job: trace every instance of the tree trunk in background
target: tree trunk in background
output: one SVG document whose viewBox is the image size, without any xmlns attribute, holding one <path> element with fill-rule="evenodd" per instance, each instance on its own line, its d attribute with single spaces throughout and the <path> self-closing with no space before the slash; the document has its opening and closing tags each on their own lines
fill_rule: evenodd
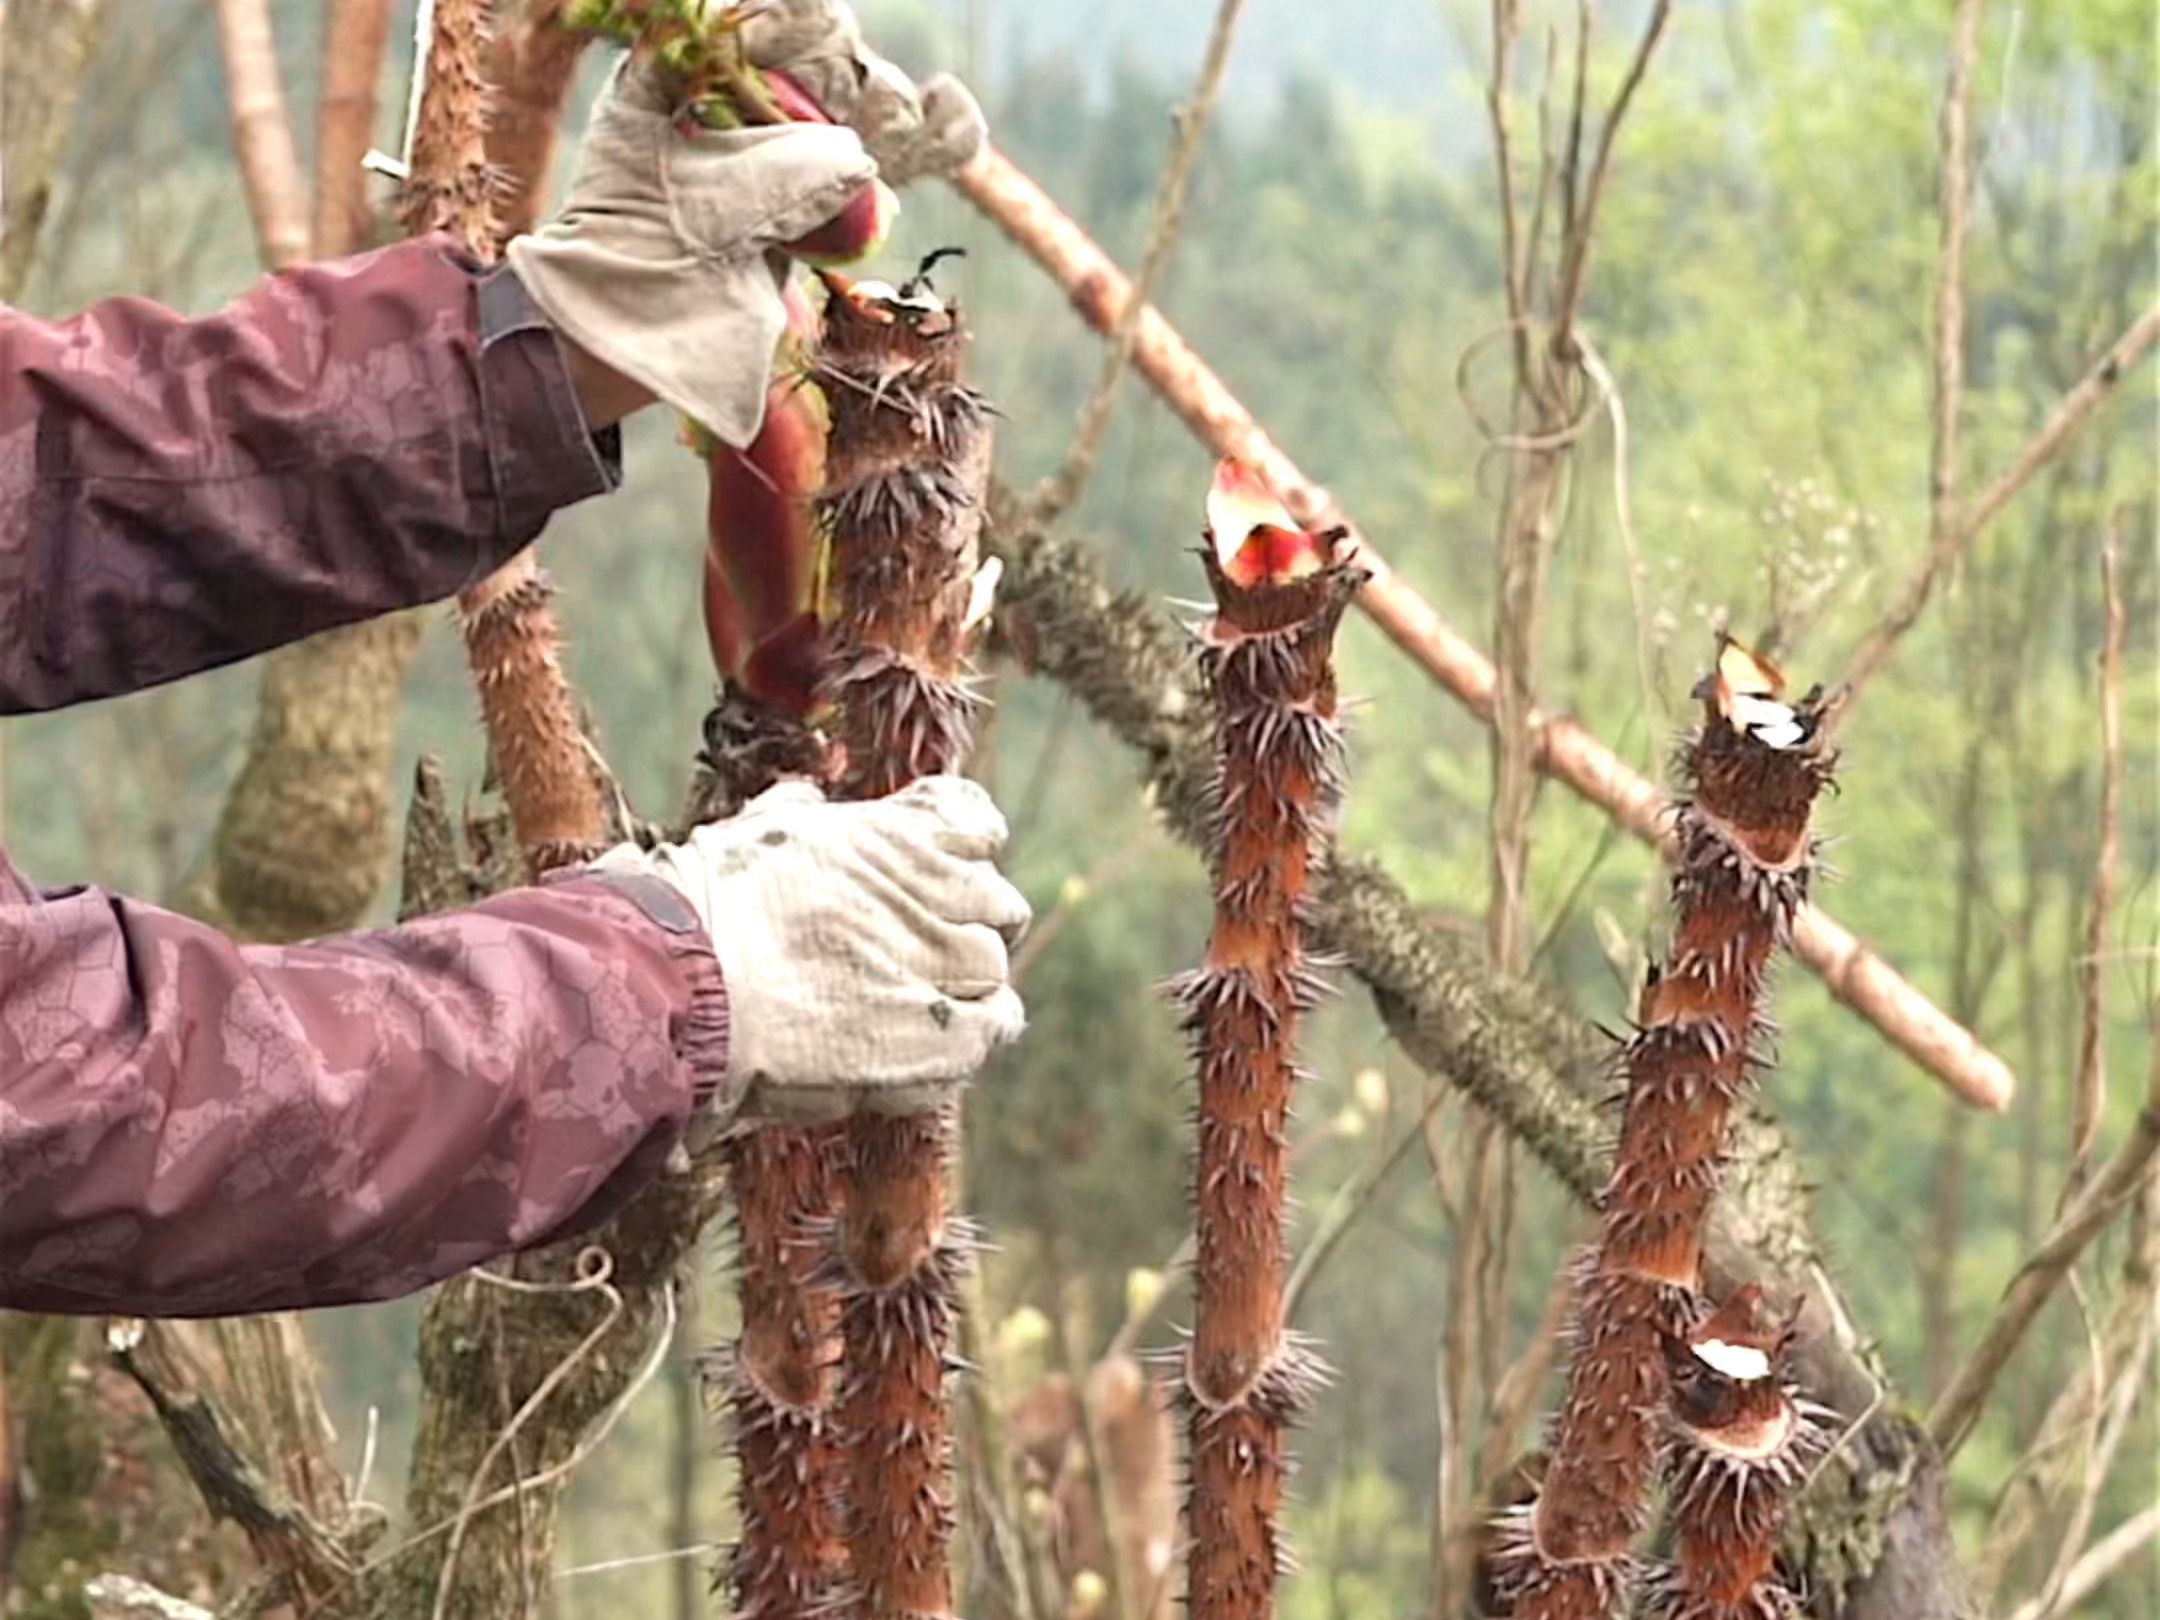
<svg viewBox="0 0 2160 1620">
<path fill-rule="evenodd" d="M 387 876 L 393 844 L 388 779 L 405 670 L 423 629 L 418 615 L 406 614 L 348 627 L 279 650 L 265 659 L 257 718 L 245 759 L 228 792 L 207 870 L 191 887 L 186 903 L 242 937 L 286 941 L 347 930 L 361 923 Z M 313 226 L 284 101 L 265 0 L 218 0 L 234 139 L 264 262 L 271 267 L 350 253 L 366 236 L 366 192 L 359 161 L 372 138 L 388 0 L 337 0 L 326 23 Z"/>
<path fill-rule="evenodd" d="M 51 200 L 52 185 L 96 39 L 104 0 L 10 0 L 0 17 L 0 166 L 5 173 L 4 225 L 0 225 L 0 303 L 17 303 L 27 283 L 40 231 Z"/>
<path fill-rule="evenodd" d="M 346 931 L 362 922 L 388 874 L 393 844 L 389 780 L 406 669 L 425 624 L 417 610 L 337 630 L 273 653 L 265 662 L 254 732 L 221 814 L 212 864 L 218 921 L 243 938 L 286 941 Z"/>
<path fill-rule="evenodd" d="M 104 1356 L 100 1324 L 82 1319 L 0 1315 L 0 1360 L 17 1420 L 14 1436 L 19 1474 L 31 1486 L 14 1555 L 11 1620 L 78 1620 L 84 1580 L 115 1566 L 166 1589 L 191 1589 L 207 1581 L 238 1591 L 252 1562 L 236 1532 L 206 1525 L 201 1500 L 180 1472 L 169 1465 L 170 1452 L 143 1393 Z"/>
<path fill-rule="evenodd" d="M 317 112 L 316 177 L 311 250 L 315 258 L 335 258 L 351 252 L 369 239 L 374 214 L 367 201 L 368 178 L 361 166 L 378 120 L 378 92 L 390 21 L 390 0 L 329 0 L 321 56 L 322 88 Z"/>
</svg>

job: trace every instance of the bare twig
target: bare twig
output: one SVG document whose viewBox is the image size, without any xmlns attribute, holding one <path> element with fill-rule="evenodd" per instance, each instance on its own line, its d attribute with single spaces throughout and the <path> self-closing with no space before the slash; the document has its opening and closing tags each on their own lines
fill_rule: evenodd
<svg viewBox="0 0 2160 1620">
<path fill-rule="evenodd" d="M 1521 1429 L 1538 1410 L 1540 1395 L 1556 1364 L 1566 1328 L 1572 1296 L 1573 1276 L 1563 1267 L 1554 1275 L 1538 1324 L 1522 1353 L 1513 1359 L 1493 1396 L 1486 1429 L 1478 1448 L 1477 1478 L 1488 1485 L 1499 1478 L 1512 1458 Z"/>
<path fill-rule="evenodd" d="M 1956 484 L 1956 452 L 1962 403 L 1965 323 L 1963 282 L 1971 190 L 1970 117 L 1971 86 L 1977 55 L 1982 0 L 1958 0 L 1940 123 L 1938 203 L 1939 247 L 1935 292 L 1933 432 L 1930 457 L 1930 546 L 1936 545 L 1953 519 Z"/>
<path fill-rule="evenodd" d="M 1824 912 L 1810 906 L 1795 920 L 1795 953 L 1849 1006 L 1952 1092 L 1975 1106 L 1998 1111 L 2008 1107 L 2015 1083 L 2008 1065 Z M 1328 492 L 1311 482 L 1159 312 L 1150 307 L 1140 317 L 1133 364 L 1198 439 L 1220 454 L 1241 456 L 1260 465 L 1301 523 L 1320 530 L 1350 521 Z M 1132 286 L 1103 251 L 1030 179 L 993 147 L 954 177 L 955 186 L 1067 291 L 1079 315 L 1098 332 L 1110 333 L 1132 299 Z M 1373 575 L 1357 599 L 1364 611 L 1416 664 L 1475 715 L 1490 722 L 1495 678 L 1492 664 L 1391 568 L 1369 539 L 1357 533 L 1361 565 Z M 1572 719 L 1534 711 L 1530 718 L 1539 738 L 1538 766 L 1642 838 L 1664 849 L 1670 842 L 1658 788 Z"/>
<path fill-rule="evenodd" d="M 232 139 L 263 260 L 276 270 L 298 264 L 308 256 L 310 235 L 307 196 L 281 86 L 267 0 L 217 0 L 216 10 L 228 92 Z"/>
<path fill-rule="evenodd" d="M 2155 1041 L 2144 1104 L 2127 1139 L 2077 1196 L 2039 1246 L 2027 1257 L 2006 1291 L 1996 1315 L 1929 1414 L 1929 1428 L 1947 1461 L 1969 1436 L 1999 1376 L 2047 1300 L 2088 1245 L 2127 1207 L 2160 1146 L 2160 1040 Z"/>
<path fill-rule="evenodd" d="M 2153 1350 L 2154 1318 L 2148 1310 L 2140 1335 L 2102 1403 L 2096 1406 L 2080 1487 L 2067 1525 L 2060 1538 L 2056 1561 L 2041 1589 L 2040 1598 L 2048 1612 L 2056 1612 L 2071 1573 L 2087 1545 L 2087 1538 L 2115 1461 L 2145 1391 L 2144 1372 Z M 2102 1388 L 2105 1375 L 2096 1367 L 2091 1381 L 2096 1391 Z M 2092 1351 L 2096 1362 L 2100 1353 L 2096 1339 Z"/>
<path fill-rule="evenodd" d="M 1486 93 L 1488 115 L 1492 126 L 1500 212 L 1503 277 L 1510 320 L 1519 332 L 1526 319 L 1528 294 L 1525 246 L 1520 237 L 1513 186 L 1512 148 L 1508 123 L 1506 85 L 1510 76 L 1514 49 L 1519 35 L 1519 0 L 1496 0 L 1492 8 L 1493 66 Z"/>
<path fill-rule="evenodd" d="M 1158 287 L 1179 233 L 1190 176 L 1217 98 L 1245 0 L 1220 0 L 1197 80 L 1187 103 L 1174 114 L 1175 139 L 1160 178 L 1152 225 L 1132 297 L 1112 334 L 1101 375 L 1080 416 L 1074 438 L 1060 469 L 1037 491 L 1032 510 L 1033 521 L 1049 523 L 1069 509 L 1079 497 L 1096 459 L 1137 340 L 1140 317 Z"/>
<path fill-rule="evenodd" d="M 2078 1482 L 2079 1459 L 2065 1455 L 2097 1433 L 2109 1395 L 2089 1364 L 2051 1403 L 2034 1436 L 2005 1483 L 1972 1566 L 1972 1587 L 1981 1605 L 1989 1605 L 2024 1548 L 2053 1515 L 2060 1502 Z M 2160 1324 L 2160 1229 L 2153 1217 L 2160 1212 L 2160 1160 L 2148 1168 L 2139 1203 L 2130 1219 L 2130 1238 L 2120 1269 L 2120 1283 L 2099 1339 L 2098 1362 L 2113 1370 L 2117 1388 L 2143 1389 L 2156 1348 L 2155 1331 Z"/>
<path fill-rule="evenodd" d="M 2061 399 L 2004 470 L 1946 524 L 1887 612 L 1854 655 L 1844 679 L 1850 693 L 1837 718 L 1840 724 L 1850 715 L 1854 699 L 1891 659 L 1901 638 L 1919 618 L 1940 579 L 1979 532 L 2032 480 L 2090 415 L 2111 396 L 2122 379 L 2160 339 L 2160 303 L 2148 308 Z"/>
<path fill-rule="evenodd" d="M 1011 957 L 1010 980 L 1017 987 L 1079 910 L 1102 886 L 1151 851 L 1148 839 L 1136 838 L 1098 860 L 1086 873 L 1075 874 L 1054 906 L 1038 918 Z"/>
<path fill-rule="evenodd" d="M 1422 1142 L 1425 1125 L 1451 1094 L 1436 1086 L 1420 1115 L 1383 1154 L 1363 1168 L 1339 1189 L 1313 1236 L 1297 1257 L 1285 1287 L 1282 1317 L 1286 1323 L 1295 1322 L 1301 1301 L 1324 1266 L 1374 1200 L 1384 1184 L 1412 1147 Z"/>
<path fill-rule="evenodd" d="M 2049 1601 L 2038 1597 L 2012 1612 L 2008 1620 L 2051 1620 L 2052 1616 L 2072 1612 L 2088 1597 L 2096 1592 L 2124 1565 L 2160 1536 L 2160 1503 L 2151 1504 L 2092 1545 L 2072 1567 L 2058 1592 Z"/>
<path fill-rule="evenodd" d="M 2101 556 L 2104 614 L 2099 670 L 2102 768 L 2098 845 L 2089 899 L 2084 953 L 2076 968 L 2081 1012 L 2069 1159 L 2063 1202 L 2073 1197 L 2087 1177 L 2105 1100 L 2105 1057 L 2102 1034 L 2105 994 L 2105 951 L 2119 855 L 2123 760 L 2121 732 L 2121 675 L 2126 617 L 2120 584 L 2118 523 L 2112 520 L 2103 534 Z"/>
<path fill-rule="evenodd" d="M 1552 351 L 1559 356 L 1570 353 L 1572 325 L 1578 313 L 1597 214 L 1606 184 L 1617 134 L 1671 14 L 1671 0 L 1657 0 L 1600 132 L 1598 148 L 1579 212 L 1573 222 L 1554 300 Z"/>
</svg>

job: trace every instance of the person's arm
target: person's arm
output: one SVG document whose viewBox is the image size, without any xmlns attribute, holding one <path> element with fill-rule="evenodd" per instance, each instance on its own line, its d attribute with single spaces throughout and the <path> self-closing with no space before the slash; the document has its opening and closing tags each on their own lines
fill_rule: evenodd
<svg viewBox="0 0 2160 1620">
<path fill-rule="evenodd" d="M 614 486 L 617 438 L 590 431 L 561 346 L 511 271 L 477 275 L 455 259 L 446 239 L 429 239 L 271 276 L 217 315 L 187 320 L 139 299 L 114 299 L 59 323 L 0 308 L 0 714 L 42 710 L 146 687 L 235 661 L 337 625 L 443 598 L 486 574 L 533 540 L 553 510 Z"/>
<path fill-rule="evenodd" d="M 190 1316 L 323 1306 L 401 1296 L 506 1252 L 596 1225 L 660 1170 L 694 1111 L 728 1083 L 729 1005 L 705 927 L 681 895 L 654 877 L 589 875 L 387 931 L 289 948 L 238 947 L 208 927 L 92 888 L 39 897 L 0 860 L 0 1256 L 0 1308 L 42 1312 Z"/>
</svg>

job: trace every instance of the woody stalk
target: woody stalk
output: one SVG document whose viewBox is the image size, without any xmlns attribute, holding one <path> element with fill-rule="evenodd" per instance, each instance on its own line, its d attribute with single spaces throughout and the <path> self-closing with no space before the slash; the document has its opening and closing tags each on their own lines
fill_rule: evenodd
<svg viewBox="0 0 2160 1620">
<path fill-rule="evenodd" d="M 1217 612 L 1197 630 L 1204 680 L 1215 701 L 1214 923 L 1203 966 L 1177 987 L 1200 1078 L 1196 1159 L 1195 1328 L 1183 1362 L 1190 1476 L 1187 1605 L 1195 1620 L 1262 1620 L 1272 1614 L 1285 1555 L 1278 1521 L 1289 1470 L 1286 1433 L 1323 1369 L 1284 1329 L 1285 1207 L 1297 1023 L 1322 992 L 1303 942 L 1309 876 L 1332 827 L 1343 771 L 1332 649 L 1334 632 L 1364 576 L 1347 557 L 1341 532 L 1307 533 L 1292 520 L 1255 469 L 1231 460 L 1219 466 L 1208 504 L 1208 546 L 1201 552 Z"/>
</svg>

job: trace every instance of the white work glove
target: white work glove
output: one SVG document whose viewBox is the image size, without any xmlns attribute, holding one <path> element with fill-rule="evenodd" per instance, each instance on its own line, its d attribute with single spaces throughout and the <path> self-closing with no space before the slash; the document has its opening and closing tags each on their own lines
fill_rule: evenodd
<svg viewBox="0 0 2160 1620">
<path fill-rule="evenodd" d="M 780 249 L 834 217 L 875 176 L 875 166 L 851 128 L 810 123 L 714 130 L 679 125 L 656 70 L 626 57 L 602 94 L 586 135 L 562 215 L 510 244 L 506 257 L 535 303 L 562 335 L 735 447 L 747 447 L 762 423 L 772 355 L 786 322 L 781 293 L 792 263 Z"/>
<path fill-rule="evenodd" d="M 922 176 L 951 174 L 974 157 L 986 139 L 986 123 L 976 98 L 950 74 L 938 74 L 918 87 L 900 68 L 864 45 L 854 11 L 842 0 L 768 0 L 741 25 L 747 57 L 758 66 L 779 69 L 804 89 L 833 121 L 855 128 L 879 168 L 879 178 L 897 191 Z"/>
<path fill-rule="evenodd" d="M 749 1124 L 836 1119 L 854 1112 L 911 1113 L 935 1108 L 1025 1026 L 1021 1001 L 1009 981 L 1009 949 L 1031 920 L 1028 903 L 992 864 L 1007 840 L 1006 822 L 983 788 L 963 778 L 937 775 L 876 802 L 830 803 L 809 783 L 783 784 L 756 798 L 735 818 L 693 830 L 688 841 L 646 853 L 626 844 L 600 858 L 601 869 L 657 872 L 686 894 L 712 938 L 730 1001 L 730 1071 L 721 1096 L 740 1099 L 733 1119 Z"/>
<path fill-rule="evenodd" d="M 632 56 L 620 63 L 595 108 L 561 215 L 510 244 L 506 257 L 534 302 L 563 336 L 737 449 L 747 448 L 762 424 L 774 348 L 786 324 L 781 290 L 792 270 L 786 247 L 810 240 L 880 176 L 888 187 L 960 166 L 981 149 L 982 113 L 964 87 L 942 76 L 920 92 L 901 71 L 863 46 L 852 10 L 834 0 L 771 0 L 743 23 L 743 45 L 752 64 L 788 74 L 834 121 L 709 131 L 681 118 L 661 70 Z"/>
</svg>

